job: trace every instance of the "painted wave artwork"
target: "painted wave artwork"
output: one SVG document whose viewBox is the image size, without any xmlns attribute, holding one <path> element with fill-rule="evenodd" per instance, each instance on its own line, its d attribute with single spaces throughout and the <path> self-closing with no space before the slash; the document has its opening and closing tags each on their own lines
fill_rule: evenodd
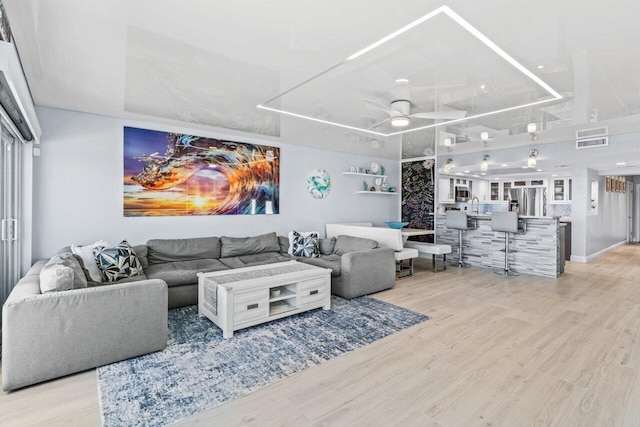
<svg viewBox="0 0 640 427">
<path fill-rule="evenodd" d="M 253 144 L 221 140 L 184 134 L 124 127 L 124 216 L 137 216 L 236 215 L 279 214 L 279 148 Z"/>
</svg>

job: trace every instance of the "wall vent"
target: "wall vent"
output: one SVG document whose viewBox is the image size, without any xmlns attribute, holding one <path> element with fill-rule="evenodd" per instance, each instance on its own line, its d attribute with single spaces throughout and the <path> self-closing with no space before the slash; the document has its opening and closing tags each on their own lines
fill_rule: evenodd
<svg viewBox="0 0 640 427">
<path fill-rule="evenodd" d="M 593 138 L 577 140 L 576 143 L 576 149 L 589 148 L 600 147 L 608 145 L 608 137 L 602 137 L 598 138 Z"/>
<path fill-rule="evenodd" d="M 600 147 L 608 145 L 608 126 L 604 126 L 596 128 L 586 129 L 576 131 L 576 149 L 589 148 Z"/>
<path fill-rule="evenodd" d="M 591 139 L 600 137 L 604 137 L 608 135 L 608 126 L 601 127 L 589 129 L 580 130 L 576 131 L 576 140 L 587 139 Z"/>
</svg>

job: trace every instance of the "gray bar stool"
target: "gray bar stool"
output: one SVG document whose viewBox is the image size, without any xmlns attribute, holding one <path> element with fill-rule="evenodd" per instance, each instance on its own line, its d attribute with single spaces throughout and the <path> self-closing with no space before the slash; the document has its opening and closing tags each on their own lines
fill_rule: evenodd
<svg viewBox="0 0 640 427">
<path fill-rule="evenodd" d="M 469 229 L 468 223 L 467 216 L 466 212 L 462 211 L 457 211 L 451 210 L 445 212 L 445 224 L 447 228 L 452 229 L 458 230 L 458 236 L 459 244 L 458 249 L 459 255 L 458 266 L 460 267 L 467 268 L 471 267 L 468 263 L 464 263 L 462 260 L 463 255 L 462 236 L 462 232 Z"/>
<path fill-rule="evenodd" d="M 495 271 L 496 274 L 511 276 L 519 276 L 519 273 L 511 270 L 508 263 L 509 249 L 509 233 L 518 233 L 518 214 L 514 211 L 494 211 L 491 215 L 491 227 L 494 232 L 505 232 L 505 252 L 504 267 Z"/>
</svg>

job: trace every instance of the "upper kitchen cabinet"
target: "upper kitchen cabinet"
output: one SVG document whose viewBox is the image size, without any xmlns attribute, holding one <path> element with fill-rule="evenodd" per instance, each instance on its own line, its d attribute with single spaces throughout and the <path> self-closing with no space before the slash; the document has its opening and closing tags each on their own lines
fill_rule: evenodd
<svg viewBox="0 0 640 427">
<path fill-rule="evenodd" d="M 455 202 L 455 195 L 454 178 L 446 177 L 440 177 L 438 183 L 438 203 L 451 203 Z"/>
<path fill-rule="evenodd" d="M 490 189 L 490 182 L 483 180 L 473 180 L 473 196 L 476 196 L 481 203 L 486 203 L 492 201 Z"/>
<path fill-rule="evenodd" d="M 571 202 L 572 198 L 572 179 L 567 177 L 561 178 L 556 177 L 550 180 L 550 203 L 562 203 Z"/>
</svg>

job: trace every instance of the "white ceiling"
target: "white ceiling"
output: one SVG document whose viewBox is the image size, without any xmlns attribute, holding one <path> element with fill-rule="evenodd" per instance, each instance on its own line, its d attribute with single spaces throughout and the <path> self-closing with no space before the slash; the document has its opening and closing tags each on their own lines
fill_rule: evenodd
<svg viewBox="0 0 640 427">
<path fill-rule="evenodd" d="M 541 143 L 570 139 L 576 129 L 610 122 L 610 133 L 640 131 L 640 56 L 633 50 L 640 45 L 640 31 L 637 26 L 640 1 L 547 0 L 527 2 L 508 0 L 399 1 L 365 0 L 336 1 L 283 0 L 275 3 L 255 0 L 199 1 L 137 0 L 4 0 L 22 63 L 36 104 L 111 116 L 225 129 L 290 143 L 390 158 L 431 155 L 442 130 L 468 143 L 455 146 L 458 153 L 487 150 L 478 139 L 483 130 L 493 135 L 490 150 L 531 144 L 523 134 L 527 123 L 537 122 Z M 564 100 L 393 137 L 382 137 L 256 109 L 258 105 L 335 65 L 356 52 L 445 3 L 515 59 L 563 95 Z M 327 121 L 341 121 L 355 127 L 367 127 L 387 117 L 385 113 L 364 103 L 364 97 L 386 105 L 394 99 L 394 79 L 409 78 L 413 111 L 464 110 L 470 115 L 544 99 L 548 94 L 460 28 L 445 19 L 433 20 L 377 50 L 336 68 L 278 100 L 277 106 Z M 599 170 L 608 166 L 594 163 Z"/>
</svg>

